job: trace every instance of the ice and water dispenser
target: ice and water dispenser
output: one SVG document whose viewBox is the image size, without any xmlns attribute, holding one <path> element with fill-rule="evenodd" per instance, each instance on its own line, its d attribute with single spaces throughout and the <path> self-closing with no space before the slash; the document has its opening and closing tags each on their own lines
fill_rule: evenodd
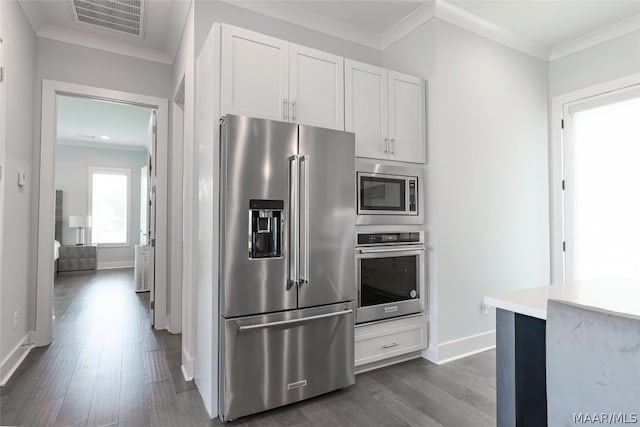
<svg viewBox="0 0 640 427">
<path fill-rule="evenodd" d="M 283 235 L 282 231 L 283 221 L 282 213 L 284 208 L 284 202 L 281 200 L 258 200 L 252 199 L 250 202 L 250 235 L 249 258 L 254 259 L 273 258 L 282 256 L 282 239 Z"/>
</svg>

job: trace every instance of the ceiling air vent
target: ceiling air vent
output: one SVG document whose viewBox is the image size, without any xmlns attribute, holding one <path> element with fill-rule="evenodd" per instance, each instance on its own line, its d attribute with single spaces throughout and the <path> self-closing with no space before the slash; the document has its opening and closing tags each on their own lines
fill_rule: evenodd
<svg viewBox="0 0 640 427">
<path fill-rule="evenodd" d="M 70 0 L 72 12 L 75 18 L 78 22 L 92 25 L 140 37 L 143 37 L 144 21 L 144 13 L 146 0 Z"/>
</svg>

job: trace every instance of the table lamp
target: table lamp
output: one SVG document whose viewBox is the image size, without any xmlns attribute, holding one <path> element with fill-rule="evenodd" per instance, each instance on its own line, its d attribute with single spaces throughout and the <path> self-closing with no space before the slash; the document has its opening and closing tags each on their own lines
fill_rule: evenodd
<svg viewBox="0 0 640 427">
<path fill-rule="evenodd" d="M 77 228 L 77 241 L 76 245 L 85 245 L 85 229 L 91 227 L 91 216 L 71 215 L 69 218 L 69 228 Z"/>
</svg>

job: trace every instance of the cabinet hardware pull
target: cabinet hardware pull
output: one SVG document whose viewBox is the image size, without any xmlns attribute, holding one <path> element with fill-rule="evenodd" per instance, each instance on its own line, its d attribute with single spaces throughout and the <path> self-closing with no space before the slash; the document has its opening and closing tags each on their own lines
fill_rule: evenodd
<svg viewBox="0 0 640 427">
<path fill-rule="evenodd" d="M 384 152 L 385 154 L 388 153 L 388 138 L 385 137 L 384 140 Z"/>
<path fill-rule="evenodd" d="M 384 344 L 382 347 L 386 349 L 394 347 L 398 345 L 396 342 L 394 342 L 390 344 Z"/>
<path fill-rule="evenodd" d="M 391 138 L 390 140 L 391 146 L 391 154 L 395 154 L 395 138 Z"/>
<path fill-rule="evenodd" d="M 283 119 L 286 120 L 288 119 L 288 101 L 285 97 L 285 99 L 283 99 Z"/>
<path fill-rule="evenodd" d="M 291 115 L 291 119 L 292 121 L 296 121 L 296 101 L 293 101 L 291 104 L 291 111 L 292 109 Z"/>
</svg>

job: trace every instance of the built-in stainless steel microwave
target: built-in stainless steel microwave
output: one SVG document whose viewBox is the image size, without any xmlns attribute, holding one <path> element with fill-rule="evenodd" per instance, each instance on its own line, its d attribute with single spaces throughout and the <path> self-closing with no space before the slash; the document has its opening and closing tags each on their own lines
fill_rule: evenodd
<svg viewBox="0 0 640 427">
<path fill-rule="evenodd" d="M 368 161 L 358 160 L 356 176 L 357 182 L 357 224 L 376 224 L 387 225 L 420 224 L 424 223 L 423 184 L 423 170 L 418 167 L 412 167 L 389 165 Z"/>
</svg>

